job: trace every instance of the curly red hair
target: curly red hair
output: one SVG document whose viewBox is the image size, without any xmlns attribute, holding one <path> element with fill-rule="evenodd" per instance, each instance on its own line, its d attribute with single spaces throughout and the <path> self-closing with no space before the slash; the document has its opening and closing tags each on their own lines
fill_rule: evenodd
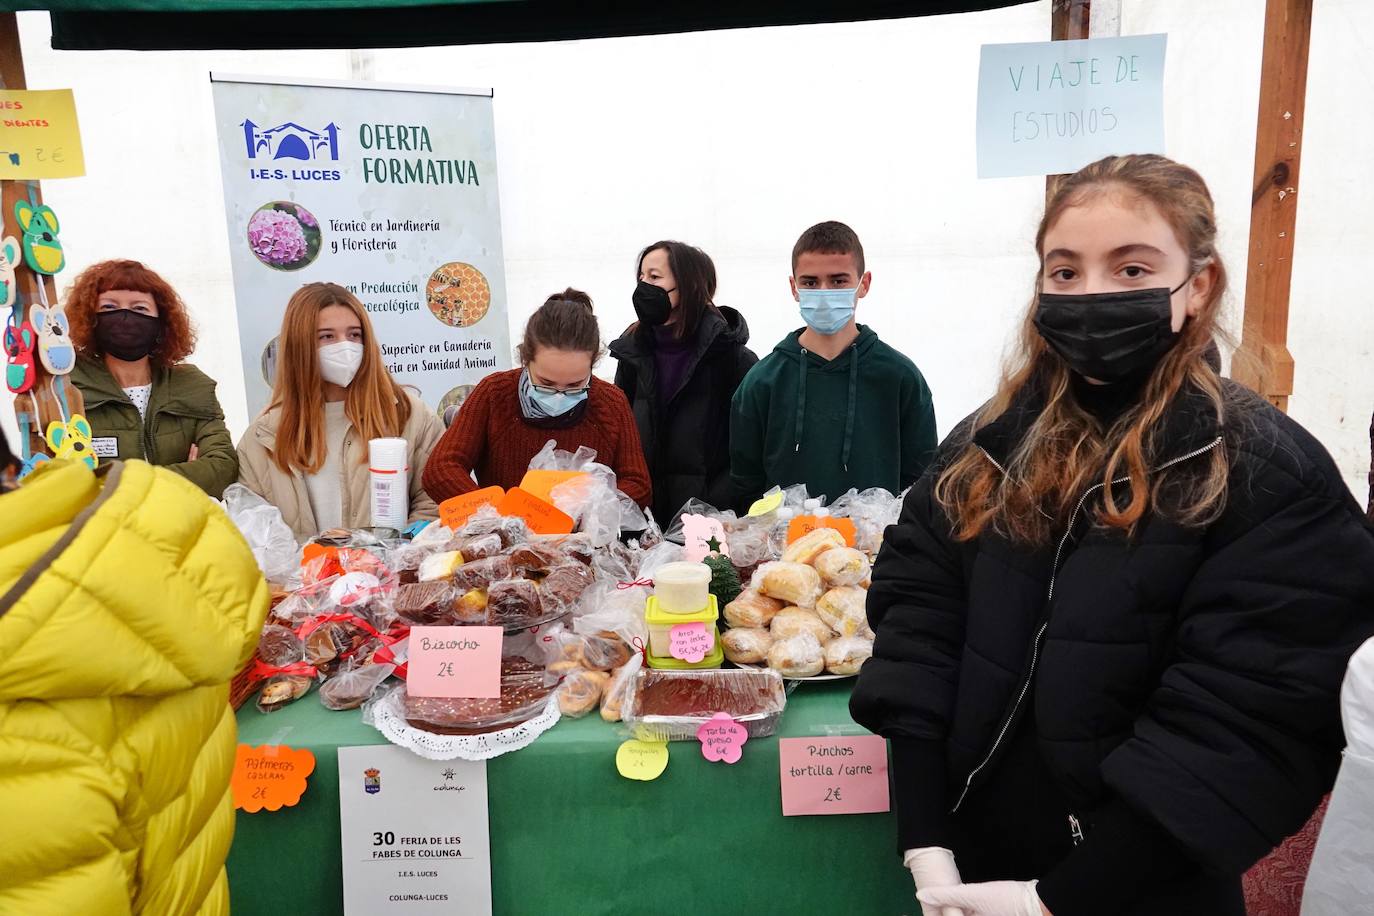
<svg viewBox="0 0 1374 916">
<path fill-rule="evenodd" d="M 65 309 L 70 325 L 70 335 L 73 343 L 79 353 L 96 356 L 101 355 L 94 334 L 99 295 L 112 290 L 124 290 L 146 293 L 153 297 L 163 322 L 163 332 L 160 340 L 149 356 L 152 363 L 161 366 L 175 365 L 186 359 L 195 348 L 196 335 L 184 303 L 171 285 L 158 274 L 140 262 L 132 260 L 109 260 L 92 265 L 80 273 L 66 294 Z"/>
</svg>

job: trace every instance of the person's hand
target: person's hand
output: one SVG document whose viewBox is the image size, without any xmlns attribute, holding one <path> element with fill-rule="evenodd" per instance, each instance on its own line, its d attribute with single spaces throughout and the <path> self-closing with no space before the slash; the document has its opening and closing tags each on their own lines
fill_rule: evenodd
<svg viewBox="0 0 1374 916">
<path fill-rule="evenodd" d="M 904 863 L 911 873 L 918 890 L 929 888 L 943 888 L 961 884 L 961 878 L 951 851 L 941 847 L 926 847 L 907 850 L 904 856 Z M 955 906 L 943 906 L 921 902 L 923 916 L 966 916 L 963 910 Z"/>
<path fill-rule="evenodd" d="M 193 443 L 190 448 L 187 461 L 195 461 L 198 457 L 199 452 L 197 444 Z"/>
<path fill-rule="evenodd" d="M 967 916 L 1046 916 L 1048 911 L 1041 902 L 1036 891 L 1036 882 L 996 881 L 919 890 L 917 896 L 923 905 L 952 907 L 960 907 Z"/>
</svg>

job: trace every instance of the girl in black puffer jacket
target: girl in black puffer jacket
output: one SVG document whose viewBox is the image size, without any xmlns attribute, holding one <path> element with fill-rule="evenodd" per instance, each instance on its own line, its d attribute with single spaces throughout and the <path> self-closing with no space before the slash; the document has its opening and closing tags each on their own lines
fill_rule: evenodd
<svg viewBox="0 0 1374 916">
<path fill-rule="evenodd" d="M 1074 916 L 1093 914 L 1242 916 L 1241 873 L 1304 823 L 1333 780 L 1343 746 L 1337 696 L 1347 659 L 1374 630 L 1374 535 L 1329 456 L 1307 432 L 1267 403 L 1217 374 L 1207 361 L 1225 285 L 1210 194 L 1196 172 L 1160 156 L 1123 156 L 1098 161 L 1062 182 L 1046 209 L 1036 241 L 1042 267 L 1016 359 L 992 400 L 948 437 L 928 474 L 913 489 L 875 567 L 868 607 L 877 642 L 850 701 L 854 719 L 892 740 L 900 844 L 927 916 Z"/>
</svg>

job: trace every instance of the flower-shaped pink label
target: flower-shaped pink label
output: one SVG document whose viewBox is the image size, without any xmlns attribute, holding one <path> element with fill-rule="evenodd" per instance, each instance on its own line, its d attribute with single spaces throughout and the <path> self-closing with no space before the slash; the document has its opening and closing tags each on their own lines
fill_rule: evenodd
<svg viewBox="0 0 1374 916">
<path fill-rule="evenodd" d="M 697 737 L 700 742 L 703 756 L 709 761 L 723 761 L 730 765 L 738 762 L 742 756 L 742 747 L 748 739 L 747 730 L 724 712 L 716 714 L 697 729 Z"/>
<path fill-rule="evenodd" d="M 708 631 L 705 622 L 672 625 L 669 632 L 670 644 L 670 656 L 691 663 L 697 663 L 703 660 L 714 646 L 713 634 Z"/>
</svg>

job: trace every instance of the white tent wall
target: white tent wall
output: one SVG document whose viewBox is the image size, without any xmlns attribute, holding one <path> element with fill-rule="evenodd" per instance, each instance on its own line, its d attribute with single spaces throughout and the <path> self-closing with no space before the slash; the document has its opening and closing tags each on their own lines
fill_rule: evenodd
<svg viewBox="0 0 1374 916">
<path fill-rule="evenodd" d="M 571 284 L 593 294 L 608 341 L 630 322 L 634 256 L 644 244 L 663 237 L 687 240 L 713 255 L 720 278 L 719 300 L 745 312 L 760 355 L 800 322 L 787 287 L 790 248 L 802 228 L 822 219 L 844 219 L 860 233 L 875 281 L 859 317 L 918 363 L 933 389 L 942 433 L 990 394 L 1001 355 L 1027 305 L 1036 264 L 1030 244 L 1043 200 L 1042 179 L 976 179 L 974 124 L 979 44 L 1043 40 L 1049 33 L 1049 3 L 1040 2 L 992 12 L 903 20 L 569 42 L 371 52 L 377 82 L 494 87 L 512 336 L 546 295 Z M 83 266 L 116 255 L 144 260 L 167 276 L 186 298 L 201 332 L 195 363 L 220 381 L 220 396 L 236 437 L 247 426 L 207 71 L 348 79 L 346 52 L 54 52 L 45 15 L 20 14 L 29 86 L 75 88 L 87 158 L 87 178 L 45 183 L 44 194 L 62 219 L 69 267 L 58 279 L 63 291 Z M 1374 372 L 1367 370 L 1374 327 L 1366 269 L 1374 242 L 1374 184 L 1364 179 L 1374 125 L 1349 114 L 1371 108 L 1374 84 L 1363 65 L 1374 37 L 1374 5 L 1360 0 L 1317 0 L 1313 29 L 1290 335 L 1298 372 L 1289 410 L 1330 449 L 1362 503 L 1369 460 L 1368 419 L 1374 406 Z M 1233 279 L 1228 322 L 1238 332 L 1245 275 L 1264 0 L 1125 0 L 1122 34 L 1167 32 L 1166 131 L 1168 154 L 1200 169 L 1217 198 L 1223 254 Z"/>
</svg>

